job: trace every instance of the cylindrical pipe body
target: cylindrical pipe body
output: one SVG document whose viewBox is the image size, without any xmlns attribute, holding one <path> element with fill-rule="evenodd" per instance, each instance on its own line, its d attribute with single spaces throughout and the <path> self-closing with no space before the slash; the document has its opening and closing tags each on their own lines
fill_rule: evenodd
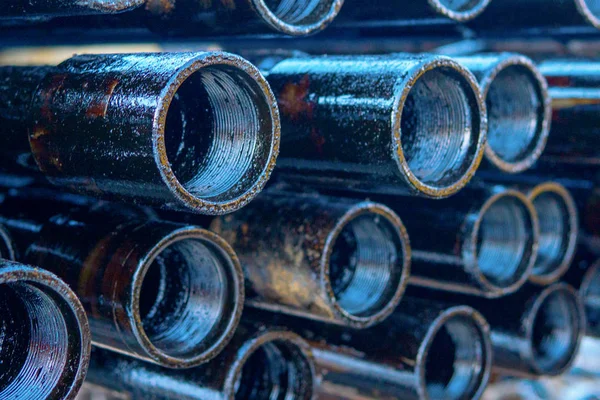
<svg viewBox="0 0 600 400">
<path fill-rule="evenodd" d="M 169 400 L 204 400 L 271 399 L 278 394 L 287 400 L 310 400 L 314 399 L 315 370 L 311 350 L 307 343 L 296 334 L 288 331 L 255 323 L 243 322 L 239 327 L 229 345 L 213 360 L 203 365 L 191 369 L 181 370 L 169 370 L 98 349 L 94 350 L 88 376 L 89 382 L 124 393 L 136 399 Z"/>
<path fill-rule="evenodd" d="M 248 305 L 314 319 L 361 328 L 377 323 L 389 315 L 401 299 L 410 271 L 410 246 L 408 237 L 400 219 L 387 207 L 371 202 L 358 202 L 345 199 L 286 193 L 265 193 L 256 203 L 228 217 L 216 218 L 210 228 L 228 240 L 239 256 L 245 274 Z"/>
<path fill-rule="evenodd" d="M 402 218 L 411 239 L 412 255 L 410 284 L 429 288 L 488 297 L 496 297 L 516 291 L 527 281 L 536 259 L 539 239 L 538 217 L 532 204 L 521 192 L 500 186 L 471 187 L 445 201 L 425 200 L 407 197 L 381 197 L 377 199 L 391 208 Z"/>
<path fill-rule="evenodd" d="M 455 60 L 469 69 L 479 81 L 488 112 L 488 131 L 485 158 L 492 166 L 509 173 L 519 173 L 531 167 L 538 159 L 544 150 L 550 128 L 551 104 L 546 81 L 532 61 L 526 57 L 512 53 L 495 53 L 455 58 Z"/>
<path fill-rule="evenodd" d="M 87 373 L 90 355 L 90 329 L 83 307 L 71 289 L 55 275 L 44 270 L 5 260 L 0 260 L 0 366 L 0 398 L 29 400 L 48 399 L 74 399 Z"/>
<path fill-rule="evenodd" d="M 59 16 L 75 16 L 101 14 L 111 14 L 126 11 L 134 8 L 143 4 L 145 0 L 57 0 L 5 0 L 0 11 L 0 22 L 4 19 L 22 19 L 43 20 L 47 18 Z"/>
<path fill-rule="evenodd" d="M 539 69 L 548 81 L 553 111 L 552 126 L 543 160 L 558 163 L 592 166 L 600 165 L 600 98 L 600 63 L 589 60 L 546 60 L 539 65 Z"/>
<path fill-rule="evenodd" d="M 44 201 L 39 199 L 20 201 L 19 197 L 8 198 L 0 205 L 1 221 L 16 240 L 20 259 L 45 268 L 59 275 L 79 296 L 88 315 L 95 345 L 172 368 L 183 368 L 197 365 L 214 357 L 227 344 L 239 321 L 244 300 L 243 275 L 239 262 L 232 248 L 218 235 L 197 227 L 154 220 L 139 220 L 144 211 L 122 209 L 117 205 L 91 210 L 84 207 L 48 217 L 48 212 L 35 212 L 44 209 Z M 22 209 L 15 218 L 6 217 L 6 213 L 18 208 L 19 203 L 28 205 L 27 211 Z"/>
<path fill-rule="evenodd" d="M 219 214 L 232 211 L 248 203 L 264 186 L 274 165 L 279 145 L 278 111 L 269 85 L 255 68 L 240 57 L 225 53 L 149 53 L 75 56 L 56 67 L 0 68 L 0 81 L 5 93 L 0 99 L 0 124 L 9 123 L 1 142 L 3 164 L 37 166 L 53 183 L 100 197 L 138 200 L 173 208 L 185 208 L 208 214 Z"/>
<path fill-rule="evenodd" d="M 277 97 L 281 116 L 283 139 L 278 171 L 283 178 L 313 185 L 372 192 L 406 193 L 438 198 L 452 195 L 466 185 L 476 170 L 483 155 L 487 124 L 485 108 L 474 76 L 459 64 L 446 57 L 422 55 L 395 55 L 391 56 L 334 56 L 294 57 L 281 61 L 268 70 L 267 78 Z"/>
<path fill-rule="evenodd" d="M 594 255 L 580 248 L 571 266 L 563 279 L 577 289 L 582 303 L 585 309 L 586 323 L 586 335 L 598 338 L 600 338 L 600 260 Z"/>
</svg>

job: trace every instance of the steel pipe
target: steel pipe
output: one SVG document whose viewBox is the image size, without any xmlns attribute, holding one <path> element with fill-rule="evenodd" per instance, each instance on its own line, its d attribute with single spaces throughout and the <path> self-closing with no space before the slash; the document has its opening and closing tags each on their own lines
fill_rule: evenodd
<svg viewBox="0 0 600 400">
<path fill-rule="evenodd" d="M 60 16 L 73 16 L 101 14 L 112 14 L 130 10 L 143 4 L 146 0 L 49 0 L 4 0 L 3 6 L 0 10 L 0 22 L 4 19 L 12 20 L 15 19 L 23 19 L 42 20 L 53 17 Z"/>
<path fill-rule="evenodd" d="M 410 244 L 401 220 L 388 208 L 376 203 L 298 194 L 273 193 L 258 198 L 255 204 L 227 217 L 217 218 L 211 223 L 211 229 L 229 241 L 238 254 L 245 274 L 248 305 L 260 308 L 328 322 L 360 328 L 372 325 L 386 318 L 400 301 L 410 272 Z"/>
<path fill-rule="evenodd" d="M 488 112 L 488 124 L 487 145 L 485 149 L 485 159 L 493 166 L 506 173 L 518 173 L 529 169 L 538 159 L 544 150 L 550 128 L 551 102 L 548 92 L 547 82 L 530 59 L 521 55 L 509 53 L 497 53 L 455 58 L 455 60 L 469 69 L 479 81 Z"/>
<path fill-rule="evenodd" d="M 135 212 L 118 211 L 119 206 L 112 204 L 112 213 L 105 209 L 93 210 L 82 208 L 48 217 L 44 211 L 36 215 L 36 210 L 44 208 L 44 201 L 34 200 L 25 203 L 16 198 L 12 202 L 26 204 L 27 208 L 14 218 L 3 216 L 0 220 L 16 240 L 22 260 L 45 268 L 59 275 L 80 297 L 90 322 L 94 345 L 171 368 L 184 368 L 198 365 L 212 358 L 224 348 L 237 326 L 244 301 L 243 274 L 238 260 L 232 248 L 216 234 L 197 227 L 154 220 L 140 220 Z M 5 213 L 14 208 L 5 200 L 0 206 L 0 213 Z"/>
<path fill-rule="evenodd" d="M 44 270 L 5 260 L 0 260 L 0 365 L 0 399 L 34 400 L 45 399 L 74 399 L 87 373 L 90 354 L 90 329 L 83 307 L 71 289 L 55 275 Z"/>
<path fill-rule="evenodd" d="M 313 185 L 372 192 L 406 193 L 435 198 L 447 197 L 457 192 L 468 183 L 478 166 L 483 155 L 487 125 L 485 108 L 474 76 L 463 67 L 445 56 L 396 55 L 381 57 L 372 56 L 294 57 L 277 62 L 267 73 L 267 78 L 277 97 L 284 136 L 278 170 L 283 179 Z"/>
<path fill-rule="evenodd" d="M 498 297 L 516 291 L 527 281 L 535 264 L 539 240 L 539 222 L 534 206 L 521 192 L 500 186 L 489 186 L 484 188 L 472 187 L 442 202 L 404 197 L 377 198 L 394 210 L 402 219 L 411 238 L 412 258 L 410 284 L 440 290 L 490 297 Z"/>
<path fill-rule="evenodd" d="M 584 307 L 586 319 L 586 335 L 598 338 L 600 338 L 600 262 L 595 255 L 593 255 L 580 249 L 575 259 L 570 268 L 567 272 L 564 279 L 575 288 L 578 290 L 579 296 Z"/>
<path fill-rule="evenodd" d="M 220 214 L 233 211 L 245 205 L 263 188 L 274 166 L 279 146 L 279 119 L 274 97 L 262 75 L 244 59 L 228 53 L 160 53 L 75 56 L 56 67 L 0 67 L 0 122 L 5 128 L 0 145 L 4 165 L 9 168 L 26 165 L 41 170 L 52 183 L 99 197 L 133 200 L 210 214 Z"/>
<path fill-rule="evenodd" d="M 300 336 L 288 331 L 256 324 L 242 323 L 230 343 L 217 358 L 206 364 L 188 370 L 169 370 L 98 349 L 94 350 L 87 381 L 127 394 L 133 398 L 163 400 L 193 400 L 242 400 L 246 399 L 261 400 L 275 399 L 298 400 L 310 400 L 314 398 L 315 370 L 310 347 Z"/>
</svg>

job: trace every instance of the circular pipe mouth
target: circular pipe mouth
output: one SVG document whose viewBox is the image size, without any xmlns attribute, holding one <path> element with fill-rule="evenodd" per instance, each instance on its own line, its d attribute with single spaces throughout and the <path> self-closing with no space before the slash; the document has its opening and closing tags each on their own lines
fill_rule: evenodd
<svg viewBox="0 0 600 400">
<path fill-rule="evenodd" d="M 473 75 L 454 61 L 443 57 L 436 57 L 410 72 L 397 101 L 394 129 L 397 161 L 401 172 L 417 192 L 424 196 L 435 198 L 447 197 L 462 189 L 471 179 L 480 163 L 483 153 L 487 126 L 485 106 L 480 95 L 478 86 Z"/>
<path fill-rule="evenodd" d="M 95 11 L 103 13 L 116 13 L 128 10 L 139 6 L 144 4 L 145 0 L 122 0 L 118 1 L 110 0 L 88 0 L 85 4 L 91 11 Z"/>
<path fill-rule="evenodd" d="M 537 373 L 545 375 L 559 375 L 569 368 L 576 355 L 584 328 L 584 319 L 582 307 L 575 291 L 566 284 L 558 284 L 547 288 L 538 296 L 533 305 L 530 316 L 526 321 L 530 356 L 532 366 Z"/>
<path fill-rule="evenodd" d="M 463 256 L 472 261 L 466 264 L 471 266 L 473 273 L 490 297 L 512 293 L 522 286 L 529 277 L 536 259 L 539 237 L 539 227 L 537 216 L 532 204 L 523 194 L 513 190 L 503 190 L 502 192 L 491 197 L 487 200 L 479 211 L 472 233 L 472 246 L 466 246 L 468 253 Z"/>
<path fill-rule="evenodd" d="M 133 278 L 133 313 L 134 333 L 152 360 L 160 365 L 172 368 L 187 368 L 196 366 L 214 357 L 228 343 L 239 322 L 243 300 L 242 271 L 238 260 L 230 246 L 222 239 L 216 235 L 198 228 L 190 227 L 174 231 L 162 239 L 140 263 L 140 268 Z"/>
<path fill-rule="evenodd" d="M 593 26 L 598 29 L 600 29 L 600 0 L 574 0 L 577 8 L 580 14 Z"/>
<path fill-rule="evenodd" d="M 550 284 L 557 280 L 567 271 L 574 256 L 578 234 L 578 221 L 577 210 L 573 198 L 562 185 L 550 182 L 536 186 L 528 195 L 533 204 L 538 216 L 540 232 L 538 254 L 530 279 L 531 282 L 539 284 Z"/>
<path fill-rule="evenodd" d="M 486 387 L 490 376 L 492 351 L 488 324 L 479 313 L 469 307 L 462 306 L 449 309 L 436 320 L 428 332 L 422 348 L 419 352 L 417 365 L 420 382 L 419 387 L 420 397 L 424 399 L 445 399 L 449 400 L 478 398 Z"/>
<path fill-rule="evenodd" d="M 465 22 L 473 19 L 478 16 L 487 8 L 491 1 L 492 0 L 428 0 L 430 5 L 436 10 L 436 12 L 452 20 L 459 22 Z"/>
<path fill-rule="evenodd" d="M 324 29 L 333 21 L 338 14 L 345 0 L 252 0 L 253 5 L 266 23 L 276 30 L 284 34 L 298 36 L 312 34 Z"/>
<path fill-rule="evenodd" d="M 257 69 L 244 59 L 234 55 L 209 53 L 195 59 L 179 71 L 165 90 L 158 111 L 159 122 L 155 126 L 155 159 L 165 182 L 175 196 L 187 207 L 210 214 L 222 214 L 233 211 L 247 204 L 262 188 L 268 179 L 273 168 L 279 151 L 280 132 L 279 115 L 274 96 L 267 82 Z"/>
<path fill-rule="evenodd" d="M 495 166 L 504 172 L 513 173 L 521 172 L 531 167 L 540 157 L 545 147 L 550 127 L 551 109 L 550 98 L 546 81 L 532 61 L 525 57 L 517 55 L 509 55 L 502 58 L 487 74 L 482 80 L 481 85 L 488 112 L 488 144 L 485 150 L 486 158 Z"/>
<path fill-rule="evenodd" d="M 82 383 L 88 367 L 90 351 L 90 332 L 85 312 L 73 292 L 55 276 L 44 271 L 11 263 L 8 268 L 0 267 L 0 362 L 3 371 L 0 375 L 0 398 L 39 399 L 51 398 L 74 399 Z"/>
<path fill-rule="evenodd" d="M 579 292 L 585 311 L 587 325 L 586 326 L 586 331 L 590 336 L 600 337 L 600 262 L 597 262 L 589 267 L 584 276 Z"/>
<path fill-rule="evenodd" d="M 387 207 L 379 204 L 364 202 L 354 207 L 342 217 L 328 237 L 322 262 L 322 281 L 336 313 L 349 324 L 359 327 L 366 327 L 384 319 L 393 311 L 403 295 L 410 272 L 410 247 L 408 235 L 399 217 Z"/>
<path fill-rule="evenodd" d="M 278 399 L 295 400 L 311 400 L 314 395 L 315 375 L 313 358 L 307 344 L 296 335 L 288 332 L 272 332 L 261 335 L 247 346 L 241 359 L 237 361 L 232 373 L 228 378 L 226 389 L 229 393 L 228 398 L 243 400 L 247 399 L 264 400 Z"/>
</svg>

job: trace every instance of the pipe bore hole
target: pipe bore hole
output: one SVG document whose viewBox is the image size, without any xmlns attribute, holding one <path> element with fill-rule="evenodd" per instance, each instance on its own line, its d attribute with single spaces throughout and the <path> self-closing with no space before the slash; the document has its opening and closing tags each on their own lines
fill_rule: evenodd
<svg viewBox="0 0 600 400">
<path fill-rule="evenodd" d="M 184 358 L 193 357 L 215 344 L 226 330 L 235 306 L 235 297 L 228 282 L 231 273 L 222 258 L 198 239 L 185 239 L 174 242 L 165 248 L 154 258 L 143 279 L 139 299 L 139 311 L 144 331 L 152 343 L 158 350 L 171 357 Z"/>
<path fill-rule="evenodd" d="M 402 149 L 409 168 L 418 180 L 430 186 L 441 187 L 455 185 L 469 169 L 478 151 L 478 139 L 480 127 L 479 111 L 475 94 L 462 75 L 448 67 L 427 71 L 418 79 L 408 94 L 402 110 L 401 125 L 401 133 Z"/>
<path fill-rule="evenodd" d="M 548 295 L 541 304 L 534 318 L 532 332 L 532 342 L 533 354 L 536 363 L 542 371 L 551 373 L 561 371 L 571 360 L 577 347 L 580 325 L 578 317 L 579 314 L 575 300 L 561 291 L 555 291 Z"/>
<path fill-rule="evenodd" d="M 199 198 L 215 201 L 228 201 L 242 195 L 252 188 L 263 174 L 270 158 L 273 127 L 270 109 L 262 90 L 257 82 L 243 71 L 224 65 L 212 65 L 198 70 L 182 83 L 172 100 L 167 113 L 165 128 L 165 142 L 167 157 L 177 179 L 190 194 Z"/>
<path fill-rule="evenodd" d="M 52 297 L 43 290 L 32 284 L 22 283 L 6 283 L 0 285 L 0 398 L 13 399 L 37 399 L 54 398 L 59 383 L 65 383 L 68 375 L 75 373 L 69 370 L 68 357 L 73 355 L 69 345 L 69 333 L 66 322 L 60 307 Z"/>
<path fill-rule="evenodd" d="M 486 1 L 478 0 L 439 0 L 438 3 L 446 9 L 455 13 L 466 13 L 474 10 L 478 8 L 482 4 Z"/>
<path fill-rule="evenodd" d="M 425 388 L 430 399 L 463 399 L 472 398 L 482 385 L 485 373 L 485 360 L 487 356 L 481 331 L 475 323 L 467 317 L 458 315 L 448 320 L 435 334 L 428 350 L 425 365 Z"/>
<path fill-rule="evenodd" d="M 313 378 L 310 363 L 300 348 L 293 343 L 283 340 L 275 340 L 263 344 L 252 353 L 244 364 L 234 386 L 235 394 L 235 399 L 240 400 L 252 399 L 257 400 L 272 400 L 276 399 L 295 400 L 307 400 L 313 397 Z"/>
<path fill-rule="evenodd" d="M 329 266 L 329 277 L 334 295 L 340 307 L 350 314 L 361 317 L 368 317 L 377 313 L 387 306 L 394 296 L 401 279 L 404 259 L 402 244 L 395 228 L 388 220 L 376 214 L 362 214 L 348 222 L 343 228 L 333 245 Z"/>
<path fill-rule="evenodd" d="M 497 287 L 502 288 L 509 287 L 520 281 L 528 269 L 529 261 L 533 251 L 533 229 L 531 216 L 527 208 L 517 197 L 503 196 L 496 200 L 484 213 L 481 218 L 479 229 L 477 233 L 477 248 L 476 252 L 478 268 L 488 282 Z"/>
<path fill-rule="evenodd" d="M 595 25 L 596 24 L 600 23 L 600 0 L 577 0 L 582 2 L 582 6 L 588 10 L 594 20 L 592 21 Z"/>
<path fill-rule="evenodd" d="M 264 3 L 271 13 L 285 24 L 303 26 L 316 24 L 327 18 L 330 13 L 331 8 L 334 2 L 333 0 L 264 0 Z"/>
<path fill-rule="evenodd" d="M 552 273 L 561 266 L 568 250 L 570 233 L 573 228 L 570 225 L 569 211 L 563 199 L 557 194 L 553 192 L 544 192 L 536 197 L 533 201 L 534 206 L 538 214 L 540 231 L 539 242 L 538 255 L 533 272 L 536 275 L 543 275 Z"/>
<path fill-rule="evenodd" d="M 495 154 L 504 162 L 513 163 L 529 158 L 536 149 L 544 131 L 545 103 L 540 85 L 531 71 L 523 65 L 511 65 L 500 71 L 490 85 L 486 98 L 486 103 L 488 110 L 488 144 Z"/>
</svg>

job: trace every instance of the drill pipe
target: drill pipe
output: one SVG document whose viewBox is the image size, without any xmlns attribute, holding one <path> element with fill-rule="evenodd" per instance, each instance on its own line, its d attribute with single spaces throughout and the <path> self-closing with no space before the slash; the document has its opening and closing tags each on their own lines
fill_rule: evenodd
<svg viewBox="0 0 600 400">
<path fill-rule="evenodd" d="M 171 368 L 184 368 L 198 365 L 212 358 L 224 348 L 235 330 L 241 314 L 244 297 L 242 270 L 233 249 L 219 236 L 197 227 L 152 220 L 143 221 L 127 217 L 113 205 L 113 215 L 106 210 L 91 211 L 82 209 L 55 215 L 48 219 L 33 212 L 21 211 L 17 218 L 3 216 L 0 220 L 16 240 L 22 260 L 45 268 L 62 277 L 81 299 L 90 323 L 94 345 Z M 0 213 L 8 213 L 11 208 L 5 201 L 0 207 Z M 27 203 L 27 210 L 35 210 L 35 200 Z M 44 203 L 37 200 L 37 209 L 42 209 Z"/>
<path fill-rule="evenodd" d="M 526 30 L 530 33 L 546 33 L 550 30 L 555 31 L 573 31 L 573 28 L 584 28 L 596 29 L 600 28 L 600 6 L 596 0 L 555 0 L 551 1 L 543 0 L 501 0 L 492 2 L 485 11 L 475 20 L 470 25 L 473 29 L 485 31 L 501 31 L 505 33 L 507 29 L 518 30 Z"/>
<path fill-rule="evenodd" d="M 245 205 L 260 191 L 268 179 L 277 157 L 279 144 L 279 125 L 278 112 L 272 92 L 260 72 L 243 59 L 230 53 L 161 53 L 76 56 L 54 67 L 0 67 L 0 123 L 5 127 L 0 144 L 0 153 L 7 167 L 37 166 L 52 183 L 100 197 L 136 200 L 172 208 L 190 209 L 200 213 L 219 214 L 233 211 Z"/>
<path fill-rule="evenodd" d="M 405 298 L 395 312 L 378 326 L 358 331 L 332 326 L 326 328 L 314 321 L 300 321 L 290 317 L 269 315 L 269 321 L 291 327 L 308 341 L 312 348 L 317 368 L 317 374 L 322 376 L 317 387 L 319 397 L 351 400 L 440 399 L 451 400 L 479 398 L 487 385 L 490 373 L 492 355 L 489 326 L 483 317 L 470 307 L 450 305 L 412 298 Z"/>
<path fill-rule="evenodd" d="M 0 399 L 34 400 L 45 399 L 74 399 L 87 373 L 90 355 L 90 329 L 83 307 L 73 291 L 55 275 L 44 270 L 5 260 L 0 260 L 0 366 Z"/>
<path fill-rule="evenodd" d="M 529 168 L 538 160 L 544 149 L 550 128 L 551 102 L 546 81 L 531 60 L 521 55 L 508 53 L 497 53 L 455 58 L 455 60 L 469 69 L 479 81 L 488 112 L 488 124 L 487 145 L 485 149 L 485 159 L 493 166 L 506 173 L 519 173 Z"/>
<path fill-rule="evenodd" d="M 548 81 L 553 110 L 552 127 L 542 160 L 558 163 L 592 166 L 600 166 L 600 127 L 600 72 L 600 63 L 586 60 L 549 60 L 541 63 L 539 69 Z"/>
<path fill-rule="evenodd" d="M 188 370 L 169 370 L 94 348 L 88 379 L 91 383 L 127 394 L 132 398 L 155 400 L 249 400 L 276 399 L 297 400 L 310 400 L 314 398 L 315 371 L 313 359 L 310 348 L 304 340 L 294 333 L 274 327 L 267 327 L 254 323 L 242 322 L 230 343 L 215 359 L 203 365 Z"/>
<path fill-rule="evenodd" d="M 576 257 L 571 266 L 565 275 L 563 279 L 577 289 L 585 310 L 586 322 L 586 335 L 598 338 L 600 338 L 600 259 L 583 250 L 579 250 Z"/>
<path fill-rule="evenodd" d="M 444 201 L 425 200 L 407 197 L 382 197 L 377 199 L 391 208 L 402 218 L 411 238 L 412 258 L 410 284 L 435 289 L 488 297 L 498 297 L 518 290 L 528 279 L 536 260 L 539 238 L 539 226 L 538 217 L 533 205 L 521 192 L 500 186 L 489 186 L 485 188 L 470 188 Z"/>
<path fill-rule="evenodd" d="M 13 19 L 32 19 L 38 21 L 57 16 L 93 15 L 96 14 L 108 14 L 117 13 L 129 10 L 139 6 L 145 2 L 145 0 L 59 0 L 4 0 L 0 12 L 0 24 L 3 19 L 15 20 Z"/>
<path fill-rule="evenodd" d="M 410 271 L 410 247 L 409 240 L 401 220 L 387 207 L 371 202 L 358 202 L 345 199 L 281 193 L 261 196 L 256 203 L 235 214 L 214 219 L 210 228 L 225 238 L 233 247 L 239 256 L 246 278 L 247 305 L 322 321 L 360 328 L 372 325 L 386 318 L 394 309 L 402 297 Z"/>
<path fill-rule="evenodd" d="M 462 66 L 447 57 L 426 55 L 396 55 L 392 56 L 324 56 L 294 57 L 281 61 L 268 70 L 267 79 L 277 96 L 284 135 L 278 171 L 284 179 L 312 185 L 366 191 L 412 194 L 436 198 L 451 196 L 466 185 L 479 165 L 483 154 L 487 125 L 485 107 L 475 77 Z"/>
</svg>

